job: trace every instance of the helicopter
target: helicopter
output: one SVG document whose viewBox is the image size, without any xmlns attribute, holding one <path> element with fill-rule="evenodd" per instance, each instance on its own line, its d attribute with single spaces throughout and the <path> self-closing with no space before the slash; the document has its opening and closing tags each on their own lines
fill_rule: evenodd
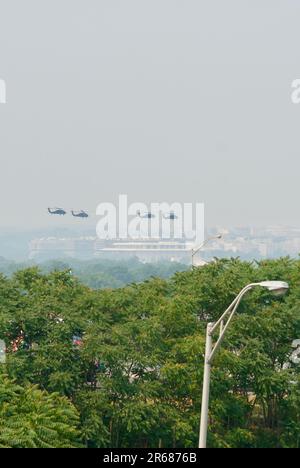
<svg viewBox="0 0 300 468">
<path fill-rule="evenodd" d="M 163 214 L 164 219 L 168 219 L 173 220 L 178 219 L 178 217 L 172 210 L 171 212 Z"/>
<path fill-rule="evenodd" d="M 150 212 L 146 212 L 142 213 L 141 212 L 139 209 L 136 214 L 137 214 L 138 217 L 145 219 L 150 219 L 155 217 L 155 215 Z"/>
<path fill-rule="evenodd" d="M 48 210 L 49 214 L 54 215 L 58 215 L 62 216 L 66 215 L 66 211 L 64 209 L 60 208 L 48 208 Z"/>
<path fill-rule="evenodd" d="M 78 211 L 76 212 L 72 210 L 71 212 L 73 217 L 83 218 L 87 218 L 89 217 L 88 213 L 83 210 Z"/>
</svg>

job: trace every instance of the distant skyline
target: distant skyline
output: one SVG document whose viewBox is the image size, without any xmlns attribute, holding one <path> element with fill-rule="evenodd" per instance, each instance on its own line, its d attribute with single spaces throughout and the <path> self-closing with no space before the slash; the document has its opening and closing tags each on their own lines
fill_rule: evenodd
<svg viewBox="0 0 300 468">
<path fill-rule="evenodd" d="M 216 240 L 208 244 L 202 252 L 202 256 L 206 258 L 210 256 L 238 256 L 244 259 L 272 258 L 282 256 L 290 255 L 298 258 L 300 250 L 300 228 L 295 228 L 291 226 L 267 226 L 263 227 L 243 226 L 215 226 L 209 228 L 205 235 L 207 239 L 214 235 Z M 34 257 L 29 253 L 35 251 L 34 258 L 37 252 L 36 248 L 39 244 L 39 251 L 49 247 L 53 248 L 53 240 L 62 246 L 67 242 L 73 240 L 83 240 L 91 246 L 96 239 L 96 235 L 93 224 L 91 223 L 82 225 L 72 226 L 63 225 L 59 228 L 42 228 L 28 231 L 12 230 L 5 228 L 0 229 L 0 261 L 12 260 L 23 261 Z M 55 252 L 49 252 L 50 258 L 55 259 L 62 257 Z M 222 238 L 218 241 L 215 236 L 222 232 Z M 125 242 L 134 242 L 135 240 L 128 238 Z M 79 243 L 80 249 L 82 248 L 81 242 Z M 115 242 L 115 238 L 110 241 Z M 191 246 L 191 242 L 187 242 Z"/>
<path fill-rule="evenodd" d="M 116 202 L 119 194 L 126 193 L 132 202 L 205 202 L 206 226 L 273 225 L 300 226 L 298 214 L 300 159 L 300 105 L 291 104 L 292 82 L 300 77 L 299 30 L 300 3 L 295 0 L 187 0 L 125 0 L 88 0 L 45 1 L 2 2 L 0 9 L 0 79 L 6 83 L 6 104 L 0 104 L 0 185 L 1 207 L 0 227 L 21 230 L 60 226 L 47 213 L 48 205 L 87 210 L 94 216 L 90 226 L 96 226 L 95 209 L 100 202 Z M 65 222 L 71 227 L 79 224 L 71 219 Z"/>
</svg>

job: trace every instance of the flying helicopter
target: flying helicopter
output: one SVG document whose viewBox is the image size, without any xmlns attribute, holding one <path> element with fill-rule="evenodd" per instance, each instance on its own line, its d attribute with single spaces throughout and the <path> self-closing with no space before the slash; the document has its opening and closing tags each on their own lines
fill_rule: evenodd
<svg viewBox="0 0 300 468">
<path fill-rule="evenodd" d="M 150 219 L 155 217 L 155 215 L 150 212 L 146 212 L 142 213 L 141 212 L 139 209 L 136 214 L 137 214 L 138 217 L 145 219 Z"/>
<path fill-rule="evenodd" d="M 49 214 L 54 215 L 58 215 L 62 216 L 66 215 L 66 211 L 64 209 L 60 208 L 48 208 L 48 210 Z"/>
<path fill-rule="evenodd" d="M 178 217 L 175 213 L 175 212 L 172 211 L 168 213 L 164 213 L 163 215 L 164 219 L 168 219 L 173 220 L 178 219 Z"/>
<path fill-rule="evenodd" d="M 78 211 L 76 212 L 72 210 L 71 212 L 73 217 L 83 218 L 87 218 L 89 217 L 88 213 L 83 210 Z"/>
</svg>

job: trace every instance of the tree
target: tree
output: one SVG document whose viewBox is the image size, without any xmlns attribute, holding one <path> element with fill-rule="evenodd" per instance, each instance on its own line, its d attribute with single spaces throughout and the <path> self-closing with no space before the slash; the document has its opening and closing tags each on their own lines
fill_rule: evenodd
<svg viewBox="0 0 300 468">
<path fill-rule="evenodd" d="M 53 405 L 48 408 L 55 422 L 55 409 L 59 398 L 77 409 L 82 437 L 86 447 L 196 447 L 198 436 L 206 326 L 208 322 L 217 320 L 245 284 L 271 279 L 281 279 L 290 282 L 290 292 L 284 298 L 274 298 L 269 291 L 255 289 L 243 299 L 212 369 L 210 412 L 209 447 L 299 447 L 300 367 L 290 362 L 293 341 L 300 338 L 300 260 L 282 259 L 252 263 L 235 259 L 217 260 L 202 268 L 177 273 L 170 279 L 154 278 L 118 289 L 93 290 L 81 284 L 69 270 L 44 274 L 37 269 L 22 270 L 10 278 L 0 277 L 0 338 L 5 340 L 7 347 L 7 372 L 10 384 L 32 394 L 40 401 L 53 397 Z M 20 399 L 21 405 L 14 414 L 29 414 L 25 399 Z M 17 435 L 22 444 L 28 443 L 17 428 Z M 124 269 L 116 273 L 120 277 L 126 273 Z"/>
<path fill-rule="evenodd" d="M 35 386 L 29 386 L 23 387 L 9 380 L 6 376 L 0 375 L 0 448 L 74 448 L 80 446 L 80 433 L 78 429 L 79 417 L 77 412 L 73 406 L 66 398 L 62 397 L 55 393 L 49 394 L 40 390 Z"/>
</svg>

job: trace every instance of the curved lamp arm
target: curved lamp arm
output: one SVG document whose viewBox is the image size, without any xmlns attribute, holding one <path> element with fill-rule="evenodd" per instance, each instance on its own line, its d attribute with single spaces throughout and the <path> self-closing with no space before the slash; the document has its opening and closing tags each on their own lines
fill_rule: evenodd
<svg viewBox="0 0 300 468">
<path fill-rule="evenodd" d="M 221 345 L 224 338 L 226 332 L 229 326 L 244 295 L 249 291 L 260 284 L 254 283 L 245 287 L 238 295 L 228 308 L 216 323 L 210 328 L 208 332 L 210 337 L 220 325 L 221 329 L 220 335 L 208 359 L 208 363 L 210 364 L 212 363 L 216 353 Z M 229 314 L 228 319 L 224 327 L 222 325 L 224 321 Z"/>
<path fill-rule="evenodd" d="M 288 290 L 289 286 L 287 283 L 280 281 L 266 281 L 258 283 L 252 283 L 244 287 L 238 295 L 223 314 L 217 322 L 208 327 L 208 335 L 211 337 L 217 328 L 220 327 L 220 333 L 219 337 L 208 358 L 208 364 L 211 364 L 224 338 L 224 336 L 242 299 L 245 294 L 252 289 L 256 287 L 262 287 L 271 291 L 278 294 L 284 294 Z M 228 315 L 227 323 L 223 326 L 224 321 Z"/>
<path fill-rule="evenodd" d="M 197 254 L 205 245 L 214 240 L 217 240 L 222 238 L 222 235 L 221 234 L 214 236 L 210 237 L 202 242 L 198 247 L 194 248 L 192 248 L 192 254 L 193 256 Z"/>
</svg>

